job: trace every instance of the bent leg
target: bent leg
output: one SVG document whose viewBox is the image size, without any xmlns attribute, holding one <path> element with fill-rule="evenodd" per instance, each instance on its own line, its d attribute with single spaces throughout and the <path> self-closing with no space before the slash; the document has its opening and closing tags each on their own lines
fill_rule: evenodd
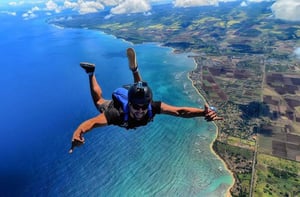
<svg viewBox="0 0 300 197">
<path fill-rule="evenodd" d="M 80 65 L 86 72 L 88 74 L 89 78 L 90 89 L 92 98 L 93 98 L 94 105 L 99 109 L 99 105 L 103 104 L 105 100 L 102 96 L 102 90 L 98 83 L 94 74 L 95 68 L 95 64 L 87 62 L 81 62 Z"/>
<path fill-rule="evenodd" d="M 136 56 L 135 52 L 133 48 L 128 48 L 127 51 L 127 55 L 128 59 L 129 67 L 132 72 L 135 84 L 136 83 L 143 80 L 142 79 L 142 78 L 138 70 L 138 64 L 137 66 Z"/>
<path fill-rule="evenodd" d="M 99 109 L 99 105 L 103 104 L 105 101 L 105 100 L 102 96 L 102 90 L 98 83 L 94 74 L 90 75 L 89 74 L 89 79 L 91 95 L 93 99 L 94 105 L 95 105 L 97 109 Z"/>
</svg>

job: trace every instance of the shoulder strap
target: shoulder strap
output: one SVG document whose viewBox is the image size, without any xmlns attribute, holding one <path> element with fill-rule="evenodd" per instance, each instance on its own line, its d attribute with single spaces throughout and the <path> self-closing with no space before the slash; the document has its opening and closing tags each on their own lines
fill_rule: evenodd
<svg viewBox="0 0 300 197">
<path fill-rule="evenodd" d="M 148 106 L 148 119 L 149 117 L 148 121 L 152 121 L 153 119 L 152 107 L 151 102 Z"/>
<path fill-rule="evenodd" d="M 113 92 L 112 96 L 113 100 L 118 102 L 121 106 L 124 113 L 124 121 L 127 122 L 128 120 L 129 109 L 128 108 L 128 90 L 126 88 L 120 87 L 122 88 L 118 88 Z"/>
</svg>

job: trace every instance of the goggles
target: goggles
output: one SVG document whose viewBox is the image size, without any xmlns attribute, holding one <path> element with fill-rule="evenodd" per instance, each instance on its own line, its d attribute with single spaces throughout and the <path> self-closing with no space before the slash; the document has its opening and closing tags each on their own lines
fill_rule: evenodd
<svg viewBox="0 0 300 197">
<path fill-rule="evenodd" d="M 140 105 L 142 104 L 137 104 L 131 103 L 131 105 L 135 110 L 139 110 L 140 109 L 144 110 L 148 109 L 148 105 L 150 104 L 146 104 Z"/>
</svg>

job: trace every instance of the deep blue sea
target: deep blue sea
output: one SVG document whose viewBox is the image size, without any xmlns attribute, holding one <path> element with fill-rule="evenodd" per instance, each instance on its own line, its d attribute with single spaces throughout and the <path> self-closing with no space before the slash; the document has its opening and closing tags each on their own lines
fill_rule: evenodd
<svg viewBox="0 0 300 197">
<path fill-rule="evenodd" d="M 205 122 L 202 118 L 182 119 L 164 115 L 156 116 L 154 121 L 149 126 L 130 131 L 112 126 L 95 129 L 85 135 L 86 143 L 72 154 L 68 153 L 73 132 L 81 122 L 98 114 L 91 99 L 87 75 L 79 66 L 79 62 L 88 61 L 97 64 L 96 76 L 106 98 L 110 98 L 113 89 L 132 82 L 132 77 L 129 71 L 125 52 L 127 47 L 134 47 L 142 76 L 152 87 L 155 100 L 161 100 L 172 105 L 203 107 L 204 102 L 193 87 L 186 74 L 195 67 L 194 61 L 185 54 L 174 54 L 171 48 L 160 47 L 157 43 L 134 45 L 98 31 L 83 29 L 65 29 L 46 24 L 46 18 L 24 20 L 19 16 L 11 16 L 1 13 L 0 18 L 1 23 L 0 34 L 0 59 L 1 63 L 0 82 L 0 131 L 1 135 L 0 152 L 0 196 L 138 196 L 188 196 L 219 197 L 224 195 L 232 183 L 233 179 L 221 160 L 211 151 L 210 146 L 216 134 L 215 124 Z"/>
</svg>

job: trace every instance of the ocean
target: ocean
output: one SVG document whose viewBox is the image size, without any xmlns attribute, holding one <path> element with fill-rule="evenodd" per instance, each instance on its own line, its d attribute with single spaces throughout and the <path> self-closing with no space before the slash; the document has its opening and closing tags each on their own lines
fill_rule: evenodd
<svg viewBox="0 0 300 197">
<path fill-rule="evenodd" d="M 161 100 L 171 105 L 203 107 L 204 102 L 198 94 L 187 77 L 187 73 L 195 67 L 194 61 L 185 54 L 174 54 L 171 48 L 162 47 L 157 43 L 133 44 L 98 31 L 86 29 L 67 29 L 47 24 L 45 16 L 24 21 L 21 16 L 11 16 L 0 12 L 1 29 L 0 54 L 1 65 L 0 80 L 1 94 L 0 101 L 0 131 L 2 138 L 0 145 L 0 196 L 146 196 L 224 196 L 234 180 L 223 162 L 209 149 L 216 134 L 216 126 L 212 123 L 208 123 L 201 118 L 183 119 L 159 114 L 148 126 L 129 131 L 113 126 L 97 128 L 85 135 L 86 144 L 74 150 L 74 154 L 68 154 L 73 132 L 81 122 L 99 114 L 94 106 L 90 94 L 87 74 L 79 67 L 79 62 L 88 61 L 96 64 L 96 76 L 106 98 L 111 98 L 112 91 L 116 88 L 132 82 L 132 76 L 128 68 L 126 53 L 127 46 L 135 48 L 140 71 L 143 79 L 149 83 L 154 93 L 154 100 Z"/>
</svg>

